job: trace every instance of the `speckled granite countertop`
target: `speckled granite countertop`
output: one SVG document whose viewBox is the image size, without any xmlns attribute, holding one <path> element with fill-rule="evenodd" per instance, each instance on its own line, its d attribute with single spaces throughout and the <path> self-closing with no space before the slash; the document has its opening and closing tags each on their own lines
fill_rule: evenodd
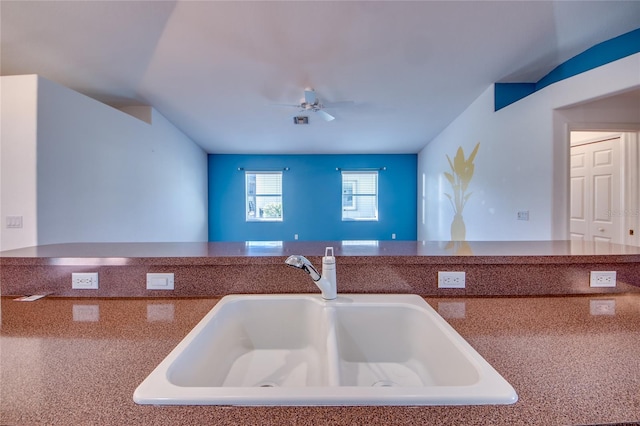
<svg viewBox="0 0 640 426">
<path fill-rule="evenodd" d="M 309 425 L 332 424 L 568 425 L 640 422 L 640 294 L 600 296 L 493 298 L 427 298 L 428 302 L 512 384 L 519 394 L 519 402 L 508 406 L 414 407 L 168 407 L 138 406 L 131 400 L 134 389 L 219 299 L 214 298 L 170 299 L 101 299 L 47 298 L 34 302 L 18 302 L 6 297 L 2 299 L 0 338 L 0 423 L 11 425 L 93 425 L 228 424 L 267 425 L 286 424 Z"/>
<path fill-rule="evenodd" d="M 174 264 L 178 265 L 227 264 L 243 264 L 243 257 L 260 264 L 281 262 L 281 257 L 293 254 L 302 254 L 309 257 L 321 257 L 326 246 L 334 246 L 335 254 L 349 263 L 370 263 L 379 261 L 381 257 L 409 263 L 443 263 L 448 257 L 452 263 L 516 263 L 520 264 L 561 262 L 570 259 L 578 262 L 605 261 L 609 258 L 627 262 L 632 261 L 640 262 L 640 247 L 629 246 L 591 241 L 482 241 L 460 242 L 420 241 L 283 241 L 176 243 L 69 243 L 38 246 L 0 252 L 0 258 L 4 264 L 61 265 L 86 264 L 88 259 L 99 265 Z"/>
<path fill-rule="evenodd" d="M 338 289 L 344 293 L 410 293 L 425 296 L 513 296 L 640 292 L 640 248 L 606 243 L 567 241 L 437 242 L 415 241 L 357 241 L 293 242 L 191 243 L 83 243 L 50 245 L 0 252 L 0 294 L 7 296 L 43 293 L 66 297 L 213 297 L 241 293 L 301 293 L 317 291 L 309 278 L 284 264 L 287 255 L 305 254 L 318 268 L 326 246 L 334 247 L 337 260 Z M 146 290 L 146 273 L 174 273 L 175 289 L 171 291 Z M 462 289 L 438 289 L 437 280 L 439 271 L 458 271 L 466 273 L 466 287 Z M 99 290 L 71 289 L 71 275 L 76 272 L 93 272 L 99 274 Z M 617 286 L 610 288 L 590 288 L 590 271 L 617 271 Z"/>
</svg>

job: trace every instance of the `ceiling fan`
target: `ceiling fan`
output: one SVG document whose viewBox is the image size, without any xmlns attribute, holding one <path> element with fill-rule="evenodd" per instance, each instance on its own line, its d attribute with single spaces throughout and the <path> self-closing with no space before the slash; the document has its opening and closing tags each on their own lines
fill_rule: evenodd
<svg viewBox="0 0 640 426">
<path fill-rule="evenodd" d="M 335 117 L 324 110 L 325 106 L 329 108 L 352 104 L 352 101 L 345 101 L 333 103 L 322 103 L 316 94 L 315 90 L 311 88 L 304 89 L 304 98 L 300 104 L 277 104 L 281 106 L 287 106 L 299 108 L 300 112 L 308 112 L 310 111 L 316 113 L 326 121 L 331 121 L 335 119 Z"/>
</svg>

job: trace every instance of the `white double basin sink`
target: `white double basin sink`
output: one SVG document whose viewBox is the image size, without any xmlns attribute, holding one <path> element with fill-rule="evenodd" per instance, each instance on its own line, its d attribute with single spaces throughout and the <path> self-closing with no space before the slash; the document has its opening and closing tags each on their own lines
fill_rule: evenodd
<svg viewBox="0 0 640 426">
<path fill-rule="evenodd" d="M 179 405 L 423 405 L 510 404 L 517 402 L 517 394 L 510 384 L 469 345 L 448 323 L 418 295 L 341 295 L 334 301 L 325 301 L 318 295 L 236 295 L 224 297 L 135 390 L 134 399 L 138 404 Z"/>
</svg>

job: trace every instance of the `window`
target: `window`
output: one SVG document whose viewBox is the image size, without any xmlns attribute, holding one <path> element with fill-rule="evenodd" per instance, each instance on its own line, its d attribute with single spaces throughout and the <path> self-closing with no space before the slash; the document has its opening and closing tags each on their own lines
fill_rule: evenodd
<svg viewBox="0 0 640 426">
<path fill-rule="evenodd" d="M 245 180 L 246 184 L 245 188 L 246 196 L 246 221 L 283 221 L 282 188 L 282 172 L 245 172 Z"/>
<path fill-rule="evenodd" d="M 342 171 L 342 221 L 348 221 L 352 220 L 359 221 L 378 221 L 378 172 L 350 172 Z"/>
</svg>

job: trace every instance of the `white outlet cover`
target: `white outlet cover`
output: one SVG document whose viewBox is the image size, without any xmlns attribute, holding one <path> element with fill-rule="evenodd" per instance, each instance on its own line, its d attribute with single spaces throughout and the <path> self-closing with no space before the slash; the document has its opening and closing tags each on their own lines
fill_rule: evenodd
<svg viewBox="0 0 640 426">
<path fill-rule="evenodd" d="M 438 271 L 438 288 L 465 288 L 466 284 L 465 279 L 465 272 L 457 271 Z"/>
<path fill-rule="evenodd" d="M 72 273 L 72 289 L 99 289 L 98 272 L 94 273 Z"/>
<path fill-rule="evenodd" d="M 616 271 L 591 271 L 590 276 L 590 287 L 616 287 Z"/>
</svg>

